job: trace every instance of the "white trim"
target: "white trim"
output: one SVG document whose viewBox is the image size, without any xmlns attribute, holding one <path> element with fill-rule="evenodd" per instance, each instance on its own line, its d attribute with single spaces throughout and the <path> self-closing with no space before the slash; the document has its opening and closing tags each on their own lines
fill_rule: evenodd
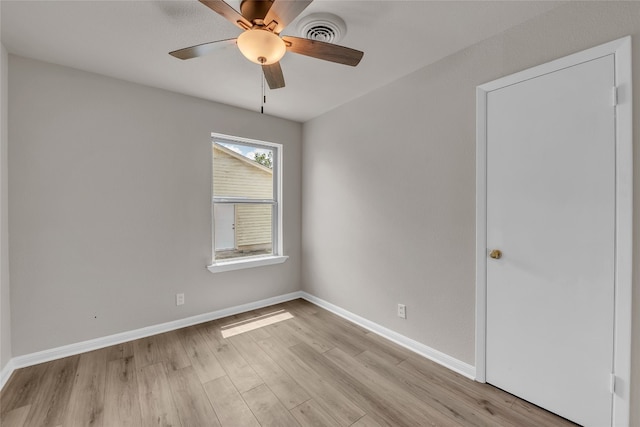
<svg viewBox="0 0 640 427">
<path fill-rule="evenodd" d="M 290 293 L 207 313 L 173 321 L 85 341 L 15 357 L 10 360 L 1 373 L 0 391 L 14 370 L 25 367 L 106 347 L 129 341 L 146 337 L 233 315 L 296 299 L 301 298 L 303 294 L 299 291 Z"/>
<path fill-rule="evenodd" d="M 486 96 L 488 92 L 526 80 L 611 54 L 615 57 L 615 76 L 619 99 L 616 108 L 616 254 L 615 297 L 614 372 L 618 380 L 614 396 L 612 426 L 627 426 L 630 422 L 631 336 L 632 300 L 632 259 L 633 201 L 632 128 L 633 124 L 632 107 L 631 37 L 625 37 L 482 85 L 477 87 L 476 210 L 476 381 L 484 382 L 486 378 L 486 246 Z"/>
<path fill-rule="evenodd" d="M 620 49 L 624 50 L 625 43 L 631 43 L 631 37 L 628 36 L 582 51 L 530 68 L 498 79 L 478 86 L 482 91 L 488 92 L 547 74 L 612 54 L 616 54 L 620 53 Z"/>
<path fill-rule="evenodd" d="M 0 390 L 1 390 L 9 379 L 11 375 L 16 368 L 14 364 L 14 359 L 10 359 L 8 363 L 4 366 L 0 372 Z"/>
<path fill-rule="evenodd" d="M 278 264 L 283 263 L 290 257 L 286 256 L 265 256 L 267 257 L 251 258 L 242 258 L 216 262 L 206 267 L 210 272 L 215 273 L 257 267 Z"/>
<path fill-rule="evenodd" d="M 439 351 L 371 321 L 317 297 L 302 291 L 300 296 L 304 299 L 318 306 L 327 310 L 379 335 L 384 338 L 439 364 L 468 378 L 475 379 L 475 368 L 468 364 Z"/>
<path fill-rule="evenodd" d="M 476 124 L 476 242 L 476 325 L 475 335 L 476 337 L 475 354 L 476 380 L 480 382 L 486 382 L 486 267 L 487 238 L 486 223 L 487 219 L 486 212 L 487 207 L 486 194 L 487 165 L 486 128 L 486 112 L 487 92 L 478 87 L 476 91 L 476 109 L 477 113 Z"/>
<path fill-rule="evenodd" d="M 633 115 L 632 106 L 633 102 L 631 52 L 631 36 L 619 40 L 615 52 L 616 83 L 618 97 L 616 109 L 616 274 L 614 356 L 614 372 L 617 379 L 614 396 L 612 425 L 617 426 L 629 425 L 631 404 L 630 397 L 631 367 L 632 322 L 633 218 Z"/>
<path fill-rule="evenodd" d="M 252 258 L 246 258 L 246 262 L 239 260 L 223 260 L 216 262 L 215 257 L 215 226 L 214 221 L 213 202 L 211 208 L 211 244 L 212 264 L 207 267 L 210 272 L 214 273 L 283 263 L 289 257 L 283 255 L 284 251 L 283 236 L 283 213 L 284 211 L 282 198 L 283 190 L 282 186 L 284 149 L 283 144 L 228 135 L 217 133 L 211 133 L 212 143 L 214 146 L 216 139 L 231 143 L 235 142 L 248 145 L 255 147 L 269 147 L 275 152 L 272 170 L 275 190 L 274 199 L 271 203 L 275 201 L 276 209 L 276 215 L 272 215 L 272 226 L 275 231 L 272 235 L 274 256 L 262 257 L 257 261 Z M 212 203 L 214 199 L 212 185 L 211 189 Z M 266 200 L 261 200 L 260 203 L 267 202 Z M 247 200 L 246 203 L 256 202 Z"/>
</svg>

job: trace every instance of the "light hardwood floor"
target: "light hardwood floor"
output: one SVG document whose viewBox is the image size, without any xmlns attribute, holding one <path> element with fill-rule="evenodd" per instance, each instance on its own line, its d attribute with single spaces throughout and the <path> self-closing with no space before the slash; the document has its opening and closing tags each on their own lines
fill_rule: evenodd
<svg viewBox="0 0 640 427">
<path fill-rule="evenodd" d="M 303 300 L 290 302 L 26 368 L 15 371 L 0 395 L 0 418 L 2 426 L 110 426 L 228 426 L 237 427 L 260 426 L 516 426 L 569 426 L 573 424 L 496 388 L 467 379 Z"/>
</svg>

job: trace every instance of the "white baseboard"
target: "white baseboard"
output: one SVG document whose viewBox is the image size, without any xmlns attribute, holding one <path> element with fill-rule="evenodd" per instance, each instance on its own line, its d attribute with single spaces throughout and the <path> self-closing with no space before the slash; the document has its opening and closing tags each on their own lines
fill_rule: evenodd
<svg viewBox="0 0 640 427">
<path fill-rule="evenodd" d="M 13 359 L 10 359 L 6 365 L 4 366 L 0 372 L 0 390 L 3 390 L 2 389 L 8 380 L 15 369 L 16 369 L 13 362 Z"/>
<path fill-rule="evenodd" d="M 286 294 L 236 306 L 186 318 L 116 334 L 28 354 L 12 358 L 0 372 L 0 390 L 2 389 L 14 370 L 25 367 L 106 347 L 178 329 L 197 324 L 249 311 L 303 297 L 300 291 Z"/>
<path fill-rule="evenodd" d="M 85 341 L 12 358 L 0 372 L 0 390 L 4 387 L 14 370 L 25 367 L 114 345 L 186 327 L 296 299 L 302 298 L 318 306 L 334 313 L 418 354 L 471 379 L 475 379 L 475 367 L 373 322 L 305 292 L 301 291 L 295 292 L 190 317 L 95 339 Z"/>
<path fill-rule="evenodd" d="M 300 297 L 306 300 L 350 321 L 416 353 L 464 376 L 475 380 L 475 367 L 459 360 L 412 339 L 398 333 L 328 302 L 303 291 Z"/>
</svg>

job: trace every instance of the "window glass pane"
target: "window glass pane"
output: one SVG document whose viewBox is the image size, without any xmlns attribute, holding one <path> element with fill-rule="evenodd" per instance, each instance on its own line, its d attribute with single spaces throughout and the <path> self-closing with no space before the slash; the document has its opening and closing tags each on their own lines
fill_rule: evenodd
<svg viewBox="0 0 640 427">
<path fill-rule="evenodd" d="M 215 259 L 219 260 L 249 256 L 268 255 L 273 254 L 273 228 L 272 213 L 275 205 L 265 204 L 236 204 L 214 203 L 214 223 Z"/>
<path fill-rule="evenodd" d="M 273 174 L 274 150 L 267 147 L 256 147 L 237 143 L 214 141 L 213 146 L 213 196 L 217 197 L 261 199 L 274 199 L 274 194 Z"/>
</svg>

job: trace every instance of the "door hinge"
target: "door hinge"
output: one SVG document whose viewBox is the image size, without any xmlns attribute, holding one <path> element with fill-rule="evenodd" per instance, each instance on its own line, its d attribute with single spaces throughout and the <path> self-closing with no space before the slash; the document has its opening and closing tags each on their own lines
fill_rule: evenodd
<svg viewBox="0 0 640 427">
<path fill-rule="evenodd" d="M 611 373 L 610 376 L 610 392 L 613 394 L 615 394 L 616 381 L 616 377 L 615 374 Z"/>
<path fill-rule="evenodd" d="M 617 86 L 614 86 L 612 92 L 612 99 L 613 105 L 614 107 L 618 105 L 618 90 Z"/>
</svg>

